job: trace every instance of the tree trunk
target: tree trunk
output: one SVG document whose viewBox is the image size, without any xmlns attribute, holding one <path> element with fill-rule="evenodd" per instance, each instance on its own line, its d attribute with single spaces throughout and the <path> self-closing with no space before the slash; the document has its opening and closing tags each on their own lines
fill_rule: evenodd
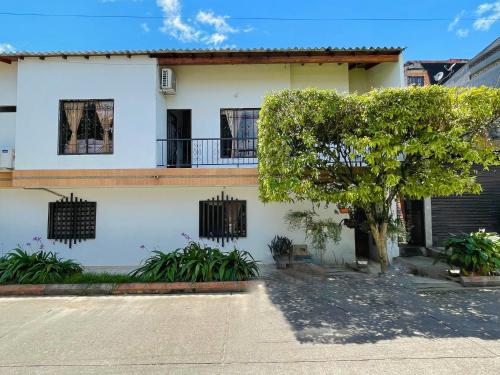
<svg viewBox="0 0 500 375">
<path fill-rule="evenodd" d="M 387 227 L 387 223 L 382 223 L 378 224 L 374 223 L 371 223 L 370 226 L 371 233 L 374 239 L 376 246 L 380 265 L 381 273 L 386 273 L 388 268 L 387 240 L 386 241 Z"/>
</svg>

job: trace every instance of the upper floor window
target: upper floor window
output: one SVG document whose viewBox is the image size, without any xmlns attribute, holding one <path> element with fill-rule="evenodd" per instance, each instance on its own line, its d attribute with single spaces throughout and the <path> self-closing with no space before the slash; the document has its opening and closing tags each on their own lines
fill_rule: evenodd
<svg viewBox="0 0 500 375">
<path fill-rule="evenodd" d="M 257 122 L 260 109 L 247 109 L 220 109 L 221 143 L 221 158 L 256 158 L 257 134 Z"/>
<path fill-rule="evenodd" d="M 407 80 L 408 86 L 413 85 L 420 86 L 424 86 L 424 77 L 422 76 L 408 76 L 408 82 Z"/>
<path fill-rule="evenodd" d="M 59 109 L 60 113 L 59 118 L 59 154 L 113 154 L 114 100 L 61 100 Z"/>
</svg>

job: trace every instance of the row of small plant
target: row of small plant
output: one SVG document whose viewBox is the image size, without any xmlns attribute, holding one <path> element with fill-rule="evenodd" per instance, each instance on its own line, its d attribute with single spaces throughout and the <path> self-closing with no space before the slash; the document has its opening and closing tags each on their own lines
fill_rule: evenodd
<svg viewBox="0 0 500 375">
<path fill-rule="evenodd" d="M 161 251 L 155 250 L 151 256 L 145 260 L 142 266 L 127 275 L 94 274 L 85 272 L 80 264 L 72 260 L 60 258 L 55 252 L 50 251 L 38 250 L 31 253 L 19 247 L 4 256 L 0 257 L 0 284 L 56 283 L 125 282 L 164 282 L 187 281 L 192 282 L 215 281 L 238 281 L 250 279 L 258 275 L 258 264 L 248 252 L 235 249 L 227 253 L 217 249 L 194 242 L 190 242 L 185 248 L 166 253 Z"/>
</svg>

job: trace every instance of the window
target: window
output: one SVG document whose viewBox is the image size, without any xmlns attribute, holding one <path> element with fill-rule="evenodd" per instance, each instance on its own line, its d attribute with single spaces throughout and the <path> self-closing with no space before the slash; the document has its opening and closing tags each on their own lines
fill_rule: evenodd
<svg viewBox="0 0 500 375">
<path fill-rule="evenodd" d="M 71 249 L 73 243 L 80 242 L 87 239 L 95 239 L 96 233 L 96 202 L 90 202 L 84 201 L 75 197 L 71 194 L 70 198 L 66 197 L 58 201 L 49 203 L 48 228 L 48 233 L 47 238 L 60 241 L 68 244 Z"/>
<path fill-rule="evenodd" d="M 61 100 L 59 111 L 59 154 L 112 154 L 113 150 L 114 100 Z"/>
<path fill-rule="evenodd" d="M 257 133 L 257 121 L 260 109 L 220 109 L 221 139 L 221 158 L 256 158 Z"/>
<path fill-rule="evenodd" d="M 199 237 L 223 242 L 222 247 L 227 242 L 236 238 L 246 237 L 247 233 L 246 218 L 246 201 L 238 200 L 225 196 L 222 191 L 221 197 L 213 198 L 209 200 L 199 202 Z"/>
<path fill-rule="evenodd" d="M 413 85 L 420 86 L 424 86 L 424 77 L 422 76 L 408 76 L 408 81 L 407 79 L 408 86 Z"/>
<path fill-rule="evenodd" d="M 0 112 L 16 112 L 16 106 L 0 106 Z"/>
</svg>

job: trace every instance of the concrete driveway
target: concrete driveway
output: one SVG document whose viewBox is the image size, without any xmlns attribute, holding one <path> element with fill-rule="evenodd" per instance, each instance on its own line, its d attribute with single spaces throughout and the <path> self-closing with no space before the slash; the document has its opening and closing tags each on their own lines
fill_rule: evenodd
<svg viewBox="0 0 500 375">
<path fill-rule="evenodd" d="M 0 298 L 0 374 L 202 374 L 443 374 L 500 374 L 500 328 L 498 316 L 500 309 L 500 290 L 418 292 L 411 281 L 411 276 L 393 275 L 381 279 L 349 272 L 337 272 L 321 277 L 306 274 L 273 271 L 268 273 L 262 285 L 250 294 L 107 297 L 80 297 Z"/>
</svg>

